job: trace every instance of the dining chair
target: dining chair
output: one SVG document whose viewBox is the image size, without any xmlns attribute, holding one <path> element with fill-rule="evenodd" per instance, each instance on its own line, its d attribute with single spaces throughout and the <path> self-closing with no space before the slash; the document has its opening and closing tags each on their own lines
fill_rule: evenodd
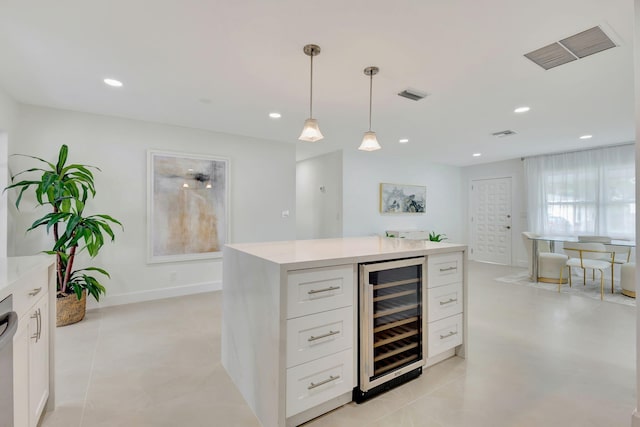
<svg viewBox="0 0 640 427">
<path fill-rule="evenodd" d="M 563 271 L 567 268 L 566 263 L 568 256 L 564 254 L 556 253 L 550 251 L 550 246 L 548 241 L 538 241 L 538 251 L 537 255 L 538 261 L 538 273 L 536 278 L 531 277 L 535 281 L 558 284 L 567 283 L 567 279 L 563 277 Z M 532 267 L 531 263 L 532 257 L 532 239 L 538 237 L 537 234 L 529 232 L 522 232 L 523 241 L 527 250 L 529 263 L 529 275 L 532 276 Z"/>
<path fill-rule="evenodd" d="M 600 279 L 601 301 L 604 296 L 604 273 L 607 269 L 611 269 L 611 292 L 614 292 L 613 270 L 614 260 L 614 252 L 608 251 L 603 243 L 590 242 L 588 243 L 566 243 L 563 249 L 569 256 L 567 263 L 569 270 L 569 284 L 572 285 L 572 267 L 580 267 L 583 271 L 583 285 L 586 285 L 586 269 L 592 269 L 595 277 L 595 270 L 599 270 L 601 275 Z"/>
</svg>

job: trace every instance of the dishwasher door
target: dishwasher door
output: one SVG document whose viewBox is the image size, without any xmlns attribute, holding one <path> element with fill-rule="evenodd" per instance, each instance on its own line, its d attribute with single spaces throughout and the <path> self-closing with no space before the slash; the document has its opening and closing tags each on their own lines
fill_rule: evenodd
<svg viewBox="0 0 640 427">
<path fill-rule="evenodd" d="M 12 309 L 12 295 L 0 301 L 0 426 L 13 426 L 14 420 L 13 409 L 14 405 L 13 398 L 13 338 L 17 329 L 18 318 L 16 313 Z"/>
</svg>

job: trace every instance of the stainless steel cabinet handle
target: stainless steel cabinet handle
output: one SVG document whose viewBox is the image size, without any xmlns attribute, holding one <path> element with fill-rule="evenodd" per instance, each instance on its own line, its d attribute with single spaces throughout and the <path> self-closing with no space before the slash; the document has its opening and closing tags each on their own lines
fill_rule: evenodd
<svg viewBox="0 0 640 427">
<path fill-rule="evenodd" d="M 444 272 L 448 271 L 455 270 L 458 268 L 453 266 L 452 267 L 442 268 L 439 269 L 440 272 Z"/>
<path fill-rule="evenodd" d="M 36 340 L 37 343 L 40 340 L 41 336 L 41 313 L 40 309 L 37 309 L 37 311 L 29 317 L 36 320 L 36 331 L 31 337 L 31 338 Z"/>
<path fill-rule="evenodd" d="M 32 336 L 31 334 L 31 338 L 36 340 L 37 343 L 38 339 L 38 329 L 39 331 L 38 324 L 38 313 L 36 310 L 30 317 L 31 319 L 35 319 L 36 321 L 36 331 Z"/>
<path fill-rule="evenodd" d="M 310 295 L 318 293 L 326 292 L 336 290 L 341 288 L 338 286 L 330 286 L 330 287 L 318 290 L 314 290 L 314 289 L 308 291 L 309 296 Z"/>
<path fill-rule="evenodd" d="M 39 307 L 37 311 L 38 317 L 37 331 L 38 337 L 37 341 L 39 341 L 41 339 L 42 327 L 42 315 L 41 310 Z"/>
<path fill-rule="evenodd" d="M 34 296 L 41 292 L 42 288 L 43 287 L 38 287 L 40 288 L 35 288 L 31 291 L 29 292 L 29 296 Z"/>
<path fill-rule="evenodd" d="M 308 338 L 308 342 L 311 342 L 320 339 L 335 335 L 340 333 L 340 331 L 334 331 L 330 330 L 329 332 L 319 336 L 311 336 Z"/>
<path fill-rule="evenodd" d="M 440 335 L 440 339 L 444 339 L 458 334 L 458 332 L 456 331 L 452 331 L 445 335 Z"/>
<path fill-rule="evenodd" d="M 318 383 L 313 383 L 312 381 L 308 387 L 308 391 L 309 390 L 316 388 L 320 386 L 336 380 L 340 378 L 340 376 L 339 375 L 333 376 L 331 375 L 329 378 Z"/>
<path fill-rule="evenodd" d="M 440 301 L 439 305 L 440 303 L 441 307 L 442 305 L 446 305 L 455 302 L 457 302 L 457 298 L 451 298 L 447 301 Z"/>
</svg>

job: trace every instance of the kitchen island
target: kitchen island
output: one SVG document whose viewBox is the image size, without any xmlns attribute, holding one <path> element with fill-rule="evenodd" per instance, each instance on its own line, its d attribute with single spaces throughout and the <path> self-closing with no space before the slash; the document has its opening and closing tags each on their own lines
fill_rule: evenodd
<svg viewBox="0 0 640 427">
<path fill-rule="evenodd" d="M 424 368 L 455 355 L 465 357 L 467 339 L 466 314 L 466 245 L 377 237 L 350 238 L 235 244 L 224 246 L 223 266 L 222 363 L 256 416 L 265 427 L 280 427 L 298 425 L 351 401 L 353 388 L 358 384 L 358 366 L 359 264 L 425 257 L 424 303 L 426 314 L 424 324 L 426 343 Z"/>
</svg>

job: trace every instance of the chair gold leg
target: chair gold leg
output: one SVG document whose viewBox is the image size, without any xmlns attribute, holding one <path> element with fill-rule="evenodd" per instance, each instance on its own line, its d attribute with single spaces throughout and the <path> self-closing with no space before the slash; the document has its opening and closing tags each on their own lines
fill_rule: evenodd
<svg viewBox="0 0 640 427">
<path fill-rule="evenodd" d="M 583 286 L 586 286 L 586 270 L 587 269 L 583 268 Z"/>
<path fill-rule="evenodd" d="M 568 267 L 569 271 L 569 286 L 572 287 L 572 274 L 571 267 Z"/>
<path fill-rule="evenodd" d="M 563 281 L 563 275 L 564 267 L 561 267 L 560 275 L 558 285 L 558 292 L 560 292 L 562 283 Z"/>
<path fill-rule="evenodd" d="M 613 295 L 614 291 L 614 274 L 613 265 L 611 268 L 611 292 Z"/>
</svg>

